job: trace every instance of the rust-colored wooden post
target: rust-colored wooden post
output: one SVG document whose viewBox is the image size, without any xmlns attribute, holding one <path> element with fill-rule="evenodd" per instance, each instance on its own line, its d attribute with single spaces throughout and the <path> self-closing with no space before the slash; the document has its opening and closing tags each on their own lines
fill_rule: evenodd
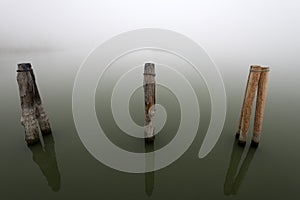
<svg viewBox="0 0 300 200">
<path fill-rule="evenodd" d="M 242 110 L 242 114 L 241 127 L 239 136 L 239 140 L 240 144 L 244 145 L 246 143 L 248 128 L 249 130 L 251 112 L 252 110 L 254 100 L 257 89 L 260 76 L 261 67 L 259 66 L 251 66 L 250 71 L 245 97 Z"/>
<path fill-rule="evenodd" d="M 245 105 L 245 101 L 247 92 L 249 85 L 249 81 L 251 72 L 249 70 L 249 73 L 246 87 L 245 91 L 244 98 L 241 110 L 240 118 L 239 120 L 238 131 L 236 133 L 236 138 L 239 138 L 241 130 L 242 123 L 243 119 L 243 112 Z"/>
<path fill-rule="evenodd" d="M 144 70 L 144 81 L 143 88 L 144 86 L 145 114 L 145 142 L 148 143 L 154 142 L 154 128 L 152 123 L 152 119 L 155 111 L 155 94 L 156 90 L 155 75 L 155 64 L 151 63 L 145 63 Z"/>
<path fill-rule="evenodd" d="M 252 146 L 258 146 L 260 140 L 260 136 L 262 128 L 263 118 L 264 114 L 264 110 L 266 101 L 267 90 L 268 80 L 268 74 L 270 70 L 269 67 L 262 67 L 261 70 L 260 80 L 259 80 L 257 96 L 256 107 L 254 123 L 254 127 L 252 141 Z"/>
<path fill-rule="evenodd" d="M 30 63 L 22 63 L 18 65 L 17 76 L 17 80 L 19 87 L 19 91 L 22 111 L 21 122 L 25 129 L 25 139 L 27 144 L 31 144 L 35 143 L 39 141 L 39 134 L 38 123 L 43 134 L 47 134 L 51 133 L 51 130 L 49 120 L 43 108 L 41 100 L 36 83 L 34 74 Z"/>
<path fill-rule="evenodd" d="M 255 117 L 254 129 L 252 141 L 251 145 L 257 146 L 259 142 L 259 138 L 262 126 L 263 116 L 266 97 L 267 84 L 269 67 L 251 66 L 248 78 L 243 104 L 240 117 L 238 130 L 235 137 L 239 138 L 239 144 L 245 146 L 247 138 L 247 133 L 249 128 L 250 122 L 250 118 L 254 100 L 257 91 L 257 97 Z"/>
</svg>

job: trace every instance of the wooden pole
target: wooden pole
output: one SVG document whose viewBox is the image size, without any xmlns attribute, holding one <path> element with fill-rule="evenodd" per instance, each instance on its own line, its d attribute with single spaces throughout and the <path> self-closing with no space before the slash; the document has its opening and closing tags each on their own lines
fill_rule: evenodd
<svg viewBox="0 0 300 200">
<path fill-rule="evenodd" d="M 259 80 L 257 96 L 256 107 L 254 123 L 254 128 L 252 140 L 251 145 L 254 146 L 258 146 L 260 140 L 260 136 L 262 128 L 263 118 L 264 114 L 264 110 L 266 101 L 267 89 L 268 79 L 269 67 L 262 67 L 261 69 L 260 80 Z"/>
<path fill-rule="evenodd" d="M 42 101 L 38 90 L 36 82 L 34 72 L 33 74 L 33 70 L 30 71 L 32 78 L 33 76 L 34 90 L 34 99 L 36 111 L 36 116 L 39 124 L 40 130 L 41 128 L 41 133 L 44 135 L 51 134 L 51 129 L 48 116 L 47 116 L 45 111 L 42 105 Z"/>
<path fill-rule="evenodd" d="M 155 108 L 155 94 L 156 90 L 155 75 L 155 64 L 151 63 L 145 63 L 144 70 L 144 81 L 143 88 L 144 86 L 145 114 L 145 141 L 146 143 L 150 143 L 154 142 L 154 128 L 152 123 L 152 119 L 154 114 Z"/>
<path fill-rule="evenodd" d="M 22 113 L 21 120 L 21 124 L 24 126 L 25 130 L 25 139 L 28 144 L 32 144 L 38 142 L 39 140 L 39 132 L 37 122 L 36 120 L 34 98 L 34 86 L 32 77 L 30 72 L 32 69 L 31 70 L 31 65 L 28 63 L 24 63 L 22 64 L 18 64 L 17 76 L 17 80 L 19 87 L 19 92 L 21 104 Z"/>
<path fill-rule="evenodd" d="M 251 112 L 253 105 L 254 100 L 258 85 L 260 76 L 261 68 L 260 66 L 251 66 L 250 71 L 245 97 L 242 110 L 242 114 L 241 127 L 239 137 L 239 144 L 241 145 L 245 145 L 246 143 L 248 128 L 249 130 Z"/>
<path fill-rule="evenodd" d="M 43 134 L 47 134 L 51 133 L 51 130 L 49 120 L 44 110 L 35 79 L 34 73 L 30 63 L 22 63 L 18 65 L 17 76 L 17 80 L 19 87 L 19 91 L 22 111 L 21 122 L 25 129 L 25 139 L 28 145 L 35 143 L 39 141 L 39 131 L 37 121 Z"/>
<path fill-rule="evenodd" d="M 246 144 L 247 134 L 249 128 L 250 122 L 250 118 L 254 100 L 256 92 L 257 90 L 257 98 L 255 115 L 253 136 L 252 140 L 251 145 L 257 147 L 260 139 L 260 134 L 261 134 L 264 110 L 266 99 L 267 89 L 268 77 L 269 67 L 251 66 L 249 74 L 242 108 L 240 117 L 238 130 L 235 136 L 239 138 L 239 144 L 244 145 Z"/>
<path fill-rule="evenodd" d="M 242 123 L 243 119 L 243 110 L 245 106 L 245 101 L 247 92 L 249 85 L 249 81 L 251 72 L 249 70 L 249 73 L 246 87 L 245 91 L 244 98 L 241 110 L 240 118 L 239 120 L 238 131 L 236 133 L 236 138 L 239 138 L 241 130 Z"/>
</svg>

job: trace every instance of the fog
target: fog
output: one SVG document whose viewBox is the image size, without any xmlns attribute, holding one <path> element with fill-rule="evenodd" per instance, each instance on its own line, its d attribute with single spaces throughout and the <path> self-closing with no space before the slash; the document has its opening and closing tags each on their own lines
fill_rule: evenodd
<svg viewBox="0 0 300 200">
<path fill-rule="evenodd" d="M 33 0 L 0 0 L 0 49 L 5 50 L 18 49 L 18 51 L 32 49 L 41 50 L 46 49 L 84 47 L 92 48 L 109 38 L 117 34 L 134 29 L 148 27 L 163 28 L 173 30 L 188 36 L 206 48 L 213 54 L 218 54 L 219 58 L 231 53 L 240 54 L 247 49 L 247 53 L 258 52 L 265 54 L 276 55 L 286 54 L 295 55 L 300 46 L 299 36 L 300 32 L 300 2 L 296 0 L 289 1 L 279 0 L 273 1 L 249 0 L 245 1 L 233 0 L 226 1 L 218 0 L 203 1 L 181 0 L 130 0 L 126 1 L 122 0 L 99 1 L 87 0 L 83 1 L 73 0 L 49 0 L 45 1 Z"/>
</svg>

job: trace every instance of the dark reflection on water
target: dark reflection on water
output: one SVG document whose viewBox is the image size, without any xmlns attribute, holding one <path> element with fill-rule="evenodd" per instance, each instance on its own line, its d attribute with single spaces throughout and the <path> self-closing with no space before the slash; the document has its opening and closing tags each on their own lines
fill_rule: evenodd
<svg viewBox="0 0 300 200">
<path fill-rule="evenodd" d="M 43 141 L 44 145 L 38 144 L 30 146 L 29 147 L 29 148 L 32 152 L 33 156 L 33 160 L 39 167 L 41 171 L 47 180 L 49 186 L 52 190 L 56 192 L 60 190 L 61 179 L 60 178 L 60 174 L 57 163 L 55 149 L 55 145 L 54 140 L 52 135 L 51 134 L 43 137 Z"/>
<path fill-rule="evenodd" d="M 230 163 L 228 169 L 224 185 L 224 194 L 227 195 L 236 195 L 245 177 L 251 162 L 253 158 L 256 151 L 256 148 L 252 147 L 250 147 L 244 160 L 239 170 L 239 168 L 238 168 L 241 161 L 242 163 L 242 157 L 243 153 L 246 148 L 242 147 L 238 144 L 238 140 L 235 140 L 233 144 Z"/>
<path fill-rule="evenodd" d="M 154 188 L 154 178 L 155 176 L 154 171 L 149 172 L 145 173 L 145 189 L 146 195 L 150 197 L 152 195 Z M 146 166 L 146 170 L 154 170 L 154 153 L 149 156 L 146 156 L 145 158 Z M 150 144 L 145 143 L 145 152 L 153 152 L 154 150 L 154 143 L 148 143 Z"/>
</svg>

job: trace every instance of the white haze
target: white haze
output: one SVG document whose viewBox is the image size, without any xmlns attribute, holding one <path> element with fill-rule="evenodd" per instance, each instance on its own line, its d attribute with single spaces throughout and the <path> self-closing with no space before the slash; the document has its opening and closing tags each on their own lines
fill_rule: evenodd
<svg viewBox="0 0 300 200">
<path fill-rule="evenodd" d="M 121 32 L 146 27 L 165 28 L 185 34 L 206 47 L 213 48 L 218 47 L 218 51 L 224 51 L 224 54 L 246 48 L 250 51 L 263 50 L 282 52 L 282 48 L 290 53 L 299 48 L 300 22 L 300 3 L 296 0 L 289 1 L 285 0 L 249 0 L 245 1 L 237 0 L 211 0 L 205 1 L 193 0 L 118 0 L 102 1 L 82 0 L 0 0 L 0 48 L 60 48 L 82 46 L 92 47 Z"/>
</svg>

